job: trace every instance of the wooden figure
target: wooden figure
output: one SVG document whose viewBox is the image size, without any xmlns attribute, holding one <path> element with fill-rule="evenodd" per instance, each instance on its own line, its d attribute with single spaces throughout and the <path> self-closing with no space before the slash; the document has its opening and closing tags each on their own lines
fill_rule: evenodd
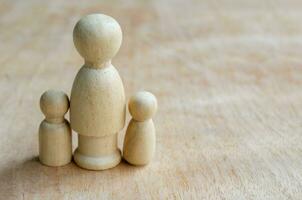
<svg viewBox="0 0 302 200">
<path fill-rule="evenodd" d="M 74 154 L 74 160 L 82 168 L 94 170 L 102 170 L 114 167 L 121 161 L 121 153 L 117 146 L 117 142 L 118 132 L 124 127 L 125 121 L 125 97 L 123 83 L 115 67 L 111 64 L 111 60 L 116 54 L 121 46 L 122 38 L 122 32 L 118 23 L 111 17 L 101 14 L 92 14 L 84 17 L 77 22 L 73 32 L 73 37 L 75 46 L 79 53 L 84 58 L 85 62 L 79 71 L 74 81 L 71 93 L 70 119 L 72 129 L 78 133 L 78 147 Z"/>
<path fill-rule="evenodd" d="M 39 129 L 39 159 L 41 163 L 50 166 L 61 166 L 67 164 L 71 161 L 72 157 L 72 152 L 71 129 L 69 123 L 64 117 L 69 108 L 69 103 L 68 96 L 64 93 L 60 91 L 48 90 L 41 96 L 40 101 L 40 107 L 42 111 L 46 118 L 41 122 Z"/>
<path fill-rule="evenodd" d="M 143 91 L 139 92 L 132 97 L 129 102 L 129 111 L 132 117 L 127 129 L 124 141 L 123 154 L 124 159 L 131 164 L 136 165 L 144 165 L 149 163 L 154 155 L 156 138 L 155 134 L 155 130 L 152 118 L 151 118 L 155 113 L 157 109 L 157 101 L 154 95 L 149 92 Z"/>
</svg>

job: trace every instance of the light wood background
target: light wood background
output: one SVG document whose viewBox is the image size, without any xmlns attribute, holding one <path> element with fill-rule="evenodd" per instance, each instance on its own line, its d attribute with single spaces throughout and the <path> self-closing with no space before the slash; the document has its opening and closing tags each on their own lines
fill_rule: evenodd
<svg viewBox="0 0 302 200">
<path fill-rule="evenodd" d="M 0 199 L 160 199 L 302 199 L 302 1 L 242 1 L 238 0 L 220 1 L 103 1 L 7 1 L 0 3 L 0 192 Z M 111 170 L 97 172 L 80 169 L 73 163 L 61 168 L 44 167 L 37 161 L 38 151 L 38 126 L 43 117 L 38 104 L 40 95 L 47 89 L 60 89 L 69 94 L 73 80 L 83 62 L 73 46 L 72 37 L 73 26 L 82 15 L 96 12 L 106 13 L 117 19 L 123 28 L 124 40 L 121 50 L 113 61 L 124 82 L 127 98 L 136 91 L 143 89 L 151 91 L 158 97 L 159 111 L 154 119 L 157 130 L 157 149 L 155 158 L 149 166 L 136 168 L 124 163 Z M 119 139 L 121 148 L 124 135 L 124 130 Z M 76 135 L 73 133 L 74 143 L 76 147 Z"/>
</svg>

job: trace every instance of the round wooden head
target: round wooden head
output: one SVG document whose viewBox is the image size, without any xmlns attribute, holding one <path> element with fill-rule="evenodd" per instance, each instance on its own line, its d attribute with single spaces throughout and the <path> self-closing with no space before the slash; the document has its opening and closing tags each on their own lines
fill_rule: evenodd
<svg viewBox="0 0 302 200">
<path fill-rule="evenodd" d="M 65 93 L 61 91 L 51 90 L 47 90 L 47 91 L 43 93 L 40 99 L 40 106 L 41 110 L 46 117 L 46 118 L 51 119 L 62 118 L 68 110 L 69 108 L 69 102 L 68 97 Z"/>
<path fill-rule="evenodd" d="M 135 95 L 130 98 L 129 103 L 129 111 L 133 118 L 134 119 L 137 121 L 144 121 L 151 118 L 155 113 L 157 109 L 157 102 L 156 98 L 152 93 L 145 91 L 140 91 L 142 92 L 137 92 Z"/>
<path fill-rule="evenodd" d="M 84 59 L 87 65 L 92 67 L 96 67 L 111 60 L 115 56 L 119 49 L 121 45 L 122 39 L 122 32 L 120 26 L 116 20 L 109 16 L 101 14 L 91 14 L 84 17 L 78 21 L 74 28 L 73 35 L 73 39 L 75 46 L 77 50 Z"/>
</svg>

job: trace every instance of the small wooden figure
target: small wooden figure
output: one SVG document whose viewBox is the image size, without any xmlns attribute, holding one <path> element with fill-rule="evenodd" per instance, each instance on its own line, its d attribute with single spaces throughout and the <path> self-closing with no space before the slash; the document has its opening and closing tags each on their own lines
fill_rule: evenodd
<svg viewBox="0 0 302 200">
<path fill-rule="evenodd" d="M 39 129 L 39 159 L 41 163 L 50 166 L 61 166 L 67 164 L 71 161 L 72 157 L 72 151 L 71 130 L 70 126 L 68 122 L 64 117 L 69 108 L 69 103 L 68 96 L 64 93 L 60 91 L 48 90 L 41 96 L 40 101 L 40 107 L 42 111 L 46 118 L 41 122 Z"/>
<path fill-rule="evenodd" d="M 115 56 L 119 49 L 122 41 L 122 32 L 118 23 L 111 17 L 101 14 L 91 14 L 84 17 L 77 22 L 73 32 L 73 40 L 76 48 L 79 53 L 84 59 L 85 63 L 79 71 L 74 81 L 71 93 L 70 108 L 70 121 L 72 129 L 78 133 L 78 147 L 74 154 L 74 159 L 77 165 L 85 169 L 100 170 L 111 168 L 119 164 L 121 160 L 121 153 L 117 146 L 118 132 L 124 127 L 125 121 L 125 97 L 123 84 L 118 72 L 115 67 L 111 64 L 111 59 Z"/>
<path fill-rule="evenodd" d="M 123 154 L 124 159 L 131 164 L 136 165 L 144 165 L 149 163 L 154 155 L 156 138 L 155 134 L 155 130 L 152 118 L 151 118 L 155 113 L 157 109 L 157 101 L 154 95 L 149 92 L 144 91 L 136 93 L 130 100 L 129 103 L 129 111 L 132 117 L 127 129 L 124 141 Z"/>
</svg>

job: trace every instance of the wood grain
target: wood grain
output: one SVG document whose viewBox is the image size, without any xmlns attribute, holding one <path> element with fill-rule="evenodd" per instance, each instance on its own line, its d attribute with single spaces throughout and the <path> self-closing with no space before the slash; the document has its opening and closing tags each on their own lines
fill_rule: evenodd
<svg viewBox="0 0 302 200">
<path fill-rule="evenodd" d="M 301 59 L 302 49 L 301 1 L 242 1 L 238 0 L 208 1 L 88 1 L 74 2 L 54 0 L 50 1 L 2 1 L 0 5 L 0 130 L 0 199 L 275 199 L 302 199 L 302 63 Z M 132 167 L 124 162 L 112 170 L 97 172 L 80 169 L 73 163 L 64 167 L 54 168 L 43 166 L 37 161 L 38 151 L 38 126 L 43 117 L 39 109 L 39 96 L 49 88 L 62 90 L 69 94 L 73 80 L 83 61 L 73 47 L 72 36 L 73 26 L 82 15 L 99 12 L 110 15 L 119 21 L 123 30 L 124 38 L 121 50 L 113 61 L 124 82 L 127 99 L 138 90 L 146 89 L 157 95 L 159 108 L 154 120 L 157 131 L 157 148 L 154 160 L 147 167 Z M 119 136 L 119 146 L 122 147 L 124 131 Z"/>
</svg>

